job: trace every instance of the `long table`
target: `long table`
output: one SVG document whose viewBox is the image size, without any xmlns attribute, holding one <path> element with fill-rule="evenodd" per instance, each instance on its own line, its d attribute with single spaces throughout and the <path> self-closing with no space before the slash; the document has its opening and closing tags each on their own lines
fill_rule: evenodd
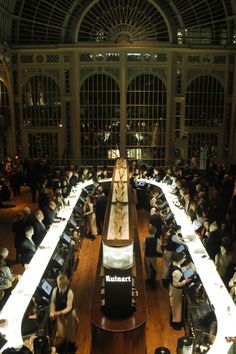
<svg viewBox="0 0 236 354">
<path fill-rule="evenodd" d="M 193 227 L 184 210 L 179 209 L 174 203 L 177 198 L 171 192 L 171 187 L 153 180 L 142 180 L 145 182 L 162 189 L 171 210 L 175 217 L 177 224 L 181 226 L 181 231 L 194 263 L 210 301 L 214 307 L 217 320 L 217 332 L 215 340 L 207 354 L 226 354 L 231 344 L 226 342 L 225 337 L 236 337 L 236 307 L 216 269 L 212 260 L 210 260 L 206 251 L 200 240 L 195 234 Z M 70 205 L 60 212 L 59 216 L 67 219 L 51 226 L 40 246 L 31 261 L 28 268 L 24 272 L 1 312 L 0 319 L 7 319 L 6 324 L 0 329 L 1 333 L 6 335 L 7 342 L 2 351 L 9 347 L 20 348 L 23 344 L 21 329 L 22 320 L 29 304 L 36 289 L 54 252 L 75 206 L 80 196 L 82 189 L 92 184 L 92 180 L 78 184 L 71 193 L 68 199 Z M 99 181 L 108 183 L 111 179 Z"/>
<path fill-rule="evenodd" d="M 92 184 L 92 181 L 87 181 L 83 183 L 80 183 L 75 187 L 72 190 L 67 200 L 69 205 L 64 208 L 57 216 L 61 217 L 65 219 L 57 223 L 52 224 L 39 247 L 21 277 L 2 310 L 0 315 L 0 319 L 5 319 L 6 321 L 5 325 L 0 330 L 2 334 L 6 336 L 7 343 L 5 345 L 1 350 L 3 350 L 9 347 L 18 348 L 22 347 L 23 341 L 21 330 L 21 326 L 24 315 L 31 300 L 38 286 L 52 256 L 57 246 L 61 236 L 66 227 L 67 223 L 78 200 L 82 191 L 82 189 Z"/>
<path fill-rule="evenodd" d="M 156 182 L 153 180 L 141 180 L 159 188 L 163 191 L 170 208 L 175 217 L 176 223 L 181 226 L 181 232 L 193 261 L 209 299 L 214 308 L 217 321 L 217 333 L 214 342 L 208 352 L 208 354 L 227 354 L 230 347 L 231 343 L 226 342 L 226 337 L 236 337 L 236 306 L 217 271 L 214 263 L 210 258 L 198 236 L 195 234 L 191 220 L 188 217 L 183 209 L 179 209 L 175 204 L 177 200 L 176 195 L 172 194 L 172 188 L 164 183 Z"/>
</svg>

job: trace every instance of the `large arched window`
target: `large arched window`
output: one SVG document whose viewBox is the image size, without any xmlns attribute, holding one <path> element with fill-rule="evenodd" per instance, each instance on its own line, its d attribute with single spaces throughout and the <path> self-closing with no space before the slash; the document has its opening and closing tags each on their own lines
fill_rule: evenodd
<svg viewBox="0 0 236 354">
<path fill-rule="evenodd" d="M 46 127 L 47 126 L 60 126 L 62 122 L 61 121 L 61 103 L 60 90 L 58 86 L 54 80 L 47 76 L 41 75 L 43 76 L 38 75 L 33 77 L 27 81 L 23 88 L 22 100 L 23 104 L 23 119 L 24 125 L 29 127 L 34 126 Z"/>
<path fill-rule="evenodd" d="M 120 95 L 119 88 L 114 79 L 107 75 L 103 74 L 95 74 L 86 79 L 81 88 L 80 95 L 80 107 L 81 139 L 81 159 L 86 160 L 106 160 L 115 156 L 120 144 Z"/>
<path fill-rule="evenodd" d="M 7 88 L 5 84 L 0 80 L 0 127 L 5 129 L 10 126 L 10 116 L 9 101 L 9 97 Z"/>
<path fill-rule="evenodd" d="M 221 83 L 216 78 L 209 76 L 200 76 L 191 82 L 187 89 L 186 96 L 185 123 L 186 126 L 191 127 L 220 127 L 223 125 L 224 109 L 224 89 Z"/>
<path fill-rule="evenodd" d="M 200 163 L 200 167 L 201 169 L 201 164 L 205 159 L 205 164 L 208 158 L 216 158 L 218 153 L 218 134 L 214 133 L 190 133 L 188 136 L 188 159 L 190 159 L 194 156 L 198 158 Z M 205 169 L 207 165 L 205 165 L 203 169 Z"/>
<path fill-rule="evenodd" d="M 163 165 L 165 158 L 165 151 L 166 143 L 165 139 L 166 125 L 166 107 L 167 93 L 164 83 L 157 77 L 151 74 L 143 74 L 134 78 L 128 87 L 127 94 L 127 155 L 131 158 L 146 160 L 156 160 Z"/>
<path fill-rule="evenodd" d="M 164 17 L 157 7 L 154 2 L 141 0 L 125 0 L 113 1 L 101 0 L 94 3 L 94 4 L 85 15 L 80 24 L 80 28 L 78 30 L 78 41 L 99 42 L 103 42 L 107 41 L 115 43 L 132 43 L 138 41 L 152 41 L 169 42 L 171 37 L 168 26 Z"/>
<path fill-rule="evenodd" d="M 8 90 L 5 84 L 0 80 L 0 142 L 0 158 L 3 159 L 8 155 L 8 150 L 7 145 L 8 147 L 7 138 L 7 130 L 10 125 L 11 121 L 10 120 L 10 116 L 9 99 Z"/>
<path fill-rule="evenodd" d="M 59 157 L 59 153 L 58 134 L 56 133 L 40 133 L 36 132 L 38 133 L 32 133 L 28 134 L 28 139 L 29 157 L 32 158 L 41 157 L 39 158 L 54 159 L 58 159 Z"/>
</svg>

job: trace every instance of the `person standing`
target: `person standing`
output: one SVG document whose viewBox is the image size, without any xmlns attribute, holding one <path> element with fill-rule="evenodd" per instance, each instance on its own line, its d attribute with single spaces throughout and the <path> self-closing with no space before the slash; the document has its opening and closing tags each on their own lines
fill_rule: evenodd
<svg viewBox="0 0 236 354">
<path fill-rule="evenodd" d="M 106 208 L 106 202 L 107 202 L 105 194 L 103 191 L 103 190 L 102 186 L 98 186 L 97 190 L 96 199 L 96 213 L 95 211 L 96 217 L 96 221 L 98 229 L 98 233 L 101 234 L 102 234 L 103 225 L 105 216 Z"/>
<path fill-rule="evenodd" d="M 19 263 L 20 263 L 21 256 L 21 252 L 22 242 L 24 241 L 25 231 L 25 226 L 24 217 L 23 213 L 19 213 L 16 217 L 12 224 L 12 230 L 15 235 L 14 238 L 14 244 L 16 252 L 16 262 Z"/>
<path fill-rule="evenodd" d="M 226 238 L 225 240 L 223 240 L 221 245 L 220 248 L 220 252 L 216 254 L 215 259 L 216 270 L 217 270 L 220 276 L 224 281 L 226 274 L 226 273 L 231 262 L 232 258 L 232 254 L 229 242 L 226 242 Z"/>
<path fill-rule="evenodd" d="M 51 301 L 50 306 L 50 312 L 49 316 L 51 319 L 56 321 L 56 331 L 55 338 L 54 342 L 57 349 L 58 354 L 70 353 L 74 353 L 76 350 L 76 342 L 79 320 L 74 307 L 74 296 L 73 292 L 69 287 L 69 282 L 68 277 L 64 274 L 60 274 L 57 278 L 57 286 L 53 289 Z"/>
<path fill-rule="evenodd" d="M 91 236 L 91 240 L 95 240 L 97 233 L 98 235 L 96 220 L 93 203 L 92 204 L 90 196 L 87 196 L 85 202 L 83 206 L 83 214 L 86 218 L 87 222 L 87 235 L 89 235 Z"/>
<path fill-rule="evenodd" d="M 183 270 L 182 270 L 181 266 L 185 260 L 185 256 L 183 252 L 181 253 L 175 253 L 173 256 L 173 260 L 170 266 L 170 283 L 169 294 L 171 310 L 171 325 L 173 329 L 178 330 L 182 329 L 182 294 L 184 285 L 185 285 L 192 280 L 189 278 L 184 278 Z"/>
<path fill-rule="evenodd" d="M 143 244 L 144 256 L 145 266 L 147 277 L 147 283 L 151 285 L 151 287 L 155 288 L 156 284 L 157 264 L 157 257 L 160 255 L 159 250 L 159 239 L 155 237 L 156 233 L 156 227 L 152 225 L 151 225 L 149 229 L 149 234 L 145 239 Z"/>
</svg>

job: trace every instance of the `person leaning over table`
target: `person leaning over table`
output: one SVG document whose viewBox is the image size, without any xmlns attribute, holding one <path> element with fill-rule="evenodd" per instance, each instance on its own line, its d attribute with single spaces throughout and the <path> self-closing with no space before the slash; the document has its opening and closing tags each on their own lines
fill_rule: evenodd
<svg viewBox="0 0 236 354">
<path fill-rule="evenodd" d="M 56 331 L 55 335 L 54 344 L 57 348 L 58 354 L 63 354 L 72 353 L 76 351 L 76 341 L 78 329 L 79 320 L 74 307 L 74 295 L 73 291 L 69 287 L 69 282 L 68 277 L 64 274 L 60 274 L 57 278 L 57 287 L 54 288 L 52 294 L 50 306 L 50 312 L 49 316 L 51 320 L 56 320 Z"/>
<path fill-rule="evenodd" d="M 182 252 L 173 254 L 173 260 L 170 266 L 170 282 L 169 295 L 171 310 L 171 325 L 173 329 L 178 330 L 182 329 L 182 297 L 183 289 L 184 285 L 185 285 L 191 281 L 191 278 L 184 278 L 182 266 L 185 260 L 185 254 Z"/>
</svg>

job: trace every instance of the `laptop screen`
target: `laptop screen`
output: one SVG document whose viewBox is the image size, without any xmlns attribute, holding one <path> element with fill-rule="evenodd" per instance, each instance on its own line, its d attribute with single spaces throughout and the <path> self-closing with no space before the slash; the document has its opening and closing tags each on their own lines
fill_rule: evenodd
<svg viewBox="0 0 236 354">
<path fill-rule="evenodd" d="M 80 200 L 83 204 L 85 201 L 85 197 L 84 199 L 81 195 L 79 198 L 79 202 Z"/>
<path fill-rule="evenodd" d="M 64 261 L 64 259 L 58 254 L 57 254 L 54 259 L 55 259 L 55 260 L 61 267 L 63 265 Z"/>
<path fill-rule="evenodd" d="M 52 285 L 46 280 L 43 280 L 41 287 L 41 289 L 45 292 L 47 296 L 50 296 L 53 289 Z"/>
<path fill-rule="evenodd" d="M 69 220 L 69 221 L 73 227 L 77 228 L 77 223 L 72 219 Z"/>
<path fill-rule="evenodd" d="M 65 242 L 70 243 L 71 239 L 71 236 L 70 236 L 65 233 L 63 233 L 62 238 Z"/>
<path fill-rule="evenodd" d="M 185 249 L 184 245 L 180 245 L 176 250 L 177 253 L 180 253 L 184 251 Z"/>
<path fill-rule="evenodd" d="M 184 271 L 184 275 L 185 279 L 187 278 L 191 278 L 193 276 L 194 272 L 190 267 L 189 269 L 188 269 Z"/>
</svg>

